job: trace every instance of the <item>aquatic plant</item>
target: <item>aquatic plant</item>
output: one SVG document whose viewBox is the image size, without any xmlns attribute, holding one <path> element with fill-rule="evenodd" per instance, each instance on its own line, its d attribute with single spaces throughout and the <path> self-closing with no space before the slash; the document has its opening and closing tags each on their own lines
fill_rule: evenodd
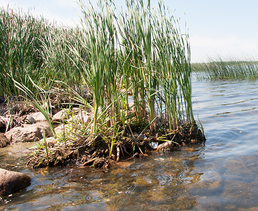
<svg viewBox="0 0 258 211">
<path fill-rule="evenodd" d="M 140 122 L 142 118 L 148 118 L 150 125 L 150 129 L 153 133 L 157 127 L 156 118 L 164 114 L 164 118 L 169 122 L 170 129 L 178 127 L 178 119 L 193 122 L 193 118 L 191 102 L 191 80 L 190 49 L 187 33 L 181 33 L 178 22 L 169 12 L 163 3 L 159 2 L 159 10 L 155 11 L 151 6 L 149 0 L 145 6 L 144 1 L 126 1 L 126 9 L 117 15 L 115 6 L 112 1 L 98 1 L 98 9 L 95 9 L 90 2 L 86 5 L 80 1 L 83 16 L 81 20 L 84 37 L 80 38 L 81 47 L 89 51 L 89 57 L 83 58 L 78 51 L 78 49 L 73 48 L 74 53 L 78 56 L 78 61 L 83 61 L 79 68 L 82 67 L 84 80 L 88 86 L 92 89 L 94 105 L 94 121 L 92 133 L 96 133 L 96 121 L 99 109 L 107 108 L 110 104 L 109 114 L 113 120 L 109 122 L 109 126 L 113 126 L 117 122 L 121 120 L 125 123 L 123 113 L 120 109 L 128 110 L 128 92 L 121 93 L 122 90 L 132 87 L 132 98 L 135 108 L 135 115 Z M 160 110 L 155 109 L 159 105 Z"/>
<path fill-rule="evenodd" d="M 193 71 L 196 73 L 198 78 L 198 73 L 205 72 L 206 74 L 201 76 L 203 77 L 198 79 L 220 80 L 256 80 L 258 77 L 258 64 L 255 60 L 251 61 L 239 61 L 231 59 L 232 60 L 224 60 L 221 58 L 217 59 L 210 59 L 211 61 L 207 63 L 205 63 L 193 64 Z"/>
<path fill-rule="evenodd" d="M 109 144 L 110 157 L 113 149 L 118 147 L 118 143 L 125 134 L 132 137 L 135 143 L 145 134 L 152 136 L 162 131 L 161 138 L 166 133 L 173 138 L 179 129 L 185 124 L 195 124 L 192 108 L 191 72 L 189 36 L 187 31 L 181 32 L 179 22 L 169 11 L 162 1 L 158 2 L 157 8 L 152 8 L 150 0 L 146 2 L 142 0 L 127 0 L 125 10 L 118 11 L 112 0 L 99 1 L 94 7 L 90 0 L 86 4 L 81 1 L 77 2 L 81 9 L 81 25 L 74 28 L 66 28 L 46 23 L 44 19 L 35 19 L 31 18 L 27 20 L 27 16 L 8 11 L 2 12 L 3 25 L 7 25 L 10 34 L 14 34 L 15 23 L 8 25 L 11 18 L 4 20 L 4 16 L 16 17 L 21 25 L 26 28 L 28 35 L 25 39 L 29 44 L 25 47 L 14 44 L 6 49 L 0 61 L 7 61 L 10 56 L 9 52 L 15 47 L 21 51 L 28 49 L 24 57 L 27 63 L 18 64 L 13 57 L 10 63 L 2 63 L 1 70 L 2 80 L 11 84 L 6 91 L 10 94 L 23 92 L 45 116 L 51 126 L 50 112 L 45 110 L 40 103 L 36 103 L 36 99 L 43 95 L 48 96 L 48 91 L 55 87 L 68 93 L 71 100 L 86 109 L 91 109 L 92 118 L 90 122 L 70 123 L 71 129 L 75 135 L 85 142 L 97 140 L 101 137 Z M 82 87 L 86 88 L 93 101 L 88 101 L 83 95 Z M 31 20 L 37 22 L 38 28 L 27 29 Z M 42 30 L 38 38 L 34 37 L 34 30 Z M 19 37 L 13 37 L 14 42 L 20 42 Z M 137 125 L 142 125 L 140 132 Z M 138 130 L 135 134 L 132 128 Z M 41 61 L 36 63 L 36 59 Z M 64 136 L 68 136 L 66 131 Z M 32 39 L 27 38 L 31 35 Z"/>
<path fill-rule="evenodd" d="M 42 48 L 39 39 L 45 42 L 45 37 L 46 33 L 51 27 L 47 20 L 43 18 L 38 19 L 33 16 L 28 12 L 27 14 L 20 10 L 16 11 L 13 10 L 8 7 L 7 9 L 1 8 L 0 15 L 0 85 L 1 89 L 0 94 L 1 96 L 4 93 L 10 95 L 19 93 L 14 84 L 12 78 L 28 87 L 28 88 L 32 89 L 32 86 L 28 77 L 28 76 L 32 77 L 35 81 L 38 81 L 42 75 L 41 68 L 42 63 L 43 65 L 43 60 L 40 54 Z"/>
</svg>

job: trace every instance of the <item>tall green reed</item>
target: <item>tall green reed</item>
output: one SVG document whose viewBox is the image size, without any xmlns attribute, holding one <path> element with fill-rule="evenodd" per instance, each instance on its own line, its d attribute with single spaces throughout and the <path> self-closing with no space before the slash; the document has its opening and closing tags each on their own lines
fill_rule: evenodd
<svg viewBox="0 0 258 211">
<path fill-rule="evenodd" d="M 256 80 L 258 77 L 258 67 L 257 63 L 253 57 L 252 60 L 254 61 L 240 61 L 233 59 L 226 60 L 220 57 L 221 58 L 215 59 L 211 59 L 211 57 L 209 63 L 195 64 L 193 65 L 198 78 L 198 73 L 202 72 L 206 72 L 206 73 L 203 77 L 204 79 L 215 80 Z"/>
<path fill-rule="evenodd" d="M 140 75 L 130 74 L 136 77 L 131 80 L 137 81 L 137 77 L 144 81 L 144 86 L 134 86 L 145 93 L 140 101 L 144 101 L 147 97 L 149 117 L 149 122 L 152 122 L 151 130 L 155 130 L 156 122 L 154 120 L 156 116 L 162 116 L 162 107 L 165 107 L 166 118 L 170 125 L 178 125 L 178 119 L 184 118 L 188 121 L 193 121 L 192 107 L 191 102 L 191 76 L 190 53 L 190 47 L 187 33 L 183 34 L 181 33 L 178 21 L 171 15 L 165 5 L 159 1 L 159 10 L 157 11 L 150 7 L 150 1 L 145 6 L 143 1 L 127 1 L 127 8 L 121 19 L 123 43 L 127 44 L 126 48 L 132 50 L 134 56 L 131 60 L 135 68 L 133 68 L 134 72 L 140 72 Z M 154 104 L 157 97 L 164 95 L 159 101 L 161 114 L 156 112 Z M 134 92 L 137 93 L 134 99 L 138 99 L 138 92 Z"/>
<path fill-rule="evenodd" d="M 155 132 L 157 123 L 155 119 L 163 114 L 165 108 L 165 116 L 169 123 L 170 128 L 178 126 L 179 120 L 183 120 L 191 122 L 194 120 L 191 101 L 191 80 L 190 47 L 187 33 L 182 34 L 180 30 L 178 21 L 170 14 L 162 2 L 159 2 L 159 11 L 157 12 L 152 8 L 149 0 L 146 4 L 141 0 L 136 1 L 126 1 L 126 9 L 118 13 L 112 1 L 98 1 L 98 9 L 94 9 L 90 1 L 87 6 L 80 1 L 83 16 L 81 20 L 83 29 L 84 38 L 80 41 L 82 47 L 89 53 L 89 57 L 84 58 L 74 49 L 75 54 L 79 56 L 78 60 L 82 62 L 83 75 L 88 87 L 92 89 L 94 104 L 94 121 L 92 132 L 96 134 L 96 127 L 98 116 L 98 111 L 110 105 L 109 115 L 113 117 L 111 122 L 107 125 L 112 126 L 123 117 L 122 113 L 120 109 L 128 109 L 128 94 L 123 95 L 119 94 L 122 88 L 132 87 L 132 98 L 135 106 L 136 116 L 140 122 L 142 118 L 148 118 L 150 125 L 150 131 Z M 157 103 L 160 104 L 160 108 L 159 114 L 156 110 Z M 163 96 L 161 99 L 157 100 L 158 96 Z"/>
<path fill-rule="evenodd" d="M 41 47 L 38 38 L 45 39 L 45 31 L 48 31 L 50 26 L 47 21 L 43 18 L 36 18 L 31 15 L 30 12 L 26 13 L 20 10 L 15 11 L 7 7 L 7 9 L 1 8 L 0 17 L 0 83 L 3 92 L 9 95 L 13 94 L 17 94 L 18 90 L 16 89 L 12 79 L 13 78 L 17 81 L 24 84 L 29 88 L 32 88 L 32 84 L 27 76 L 29 75 L 37 81 L 41 76 L 41 67 L 43 60 L 40 55 Z M 0 93 L 1 96 L 4 93 Z"/>
<path fill-rule="evenodd" d="M 38 86 L 45 90 L 52 89 L 54 80 L 61 80 L 60 86 L 64 89 L 80 90 L 82 86 L 86 86 L 93 97 L 92 105 L 94 114 L 91 132 L 93 137 L 104 131 L 108 131 L 114 137 L 123 129 L 134 122 L 148 121 L 150 130 L 153 134 L 158 126 L 158 118 L 163 118 L 168 124 L 170 130 L 177 128 L 182 121 L 194 122 L 191 100 L 191 78 L 190 49 L 188 33 L 181 33 L 178 20 L 170 14 L 168 8 L 160 1 L 157 9 L 153 8 L 150 0 L 146 2 L 142 0 L 127 0 L 125 10 L 118 11 L 112 0 L 97 1 L 96 8 L 89 0 L 88 4 L 78 1 L 82 13 L 80 26 L 76 28 L 67 28 L 59 27 L 49 24 L 41 19 L 35 19 L 38 28 L 34 28 L 23 30 L 27 33 L 24 39 L 24 47 L 16 45 L 13 40 L 10 48 L 6 43 L 3 58 L 11 58 L 9 63 L 1 63 L 1 80 L 5 82 L 6 73 L 13 78 L 8 83 L 13 84 L 8 89 L 11 94 L 15 88 L 13 81 L 17 81 L 16 86 L 24 90 L 26 94 L 30 95 L 29 90 L 36 90 Z M 22 58 L 27 62 L 19 61 L 19 68 L 15 68 L 16 62 L 9 52 L 14 51 L 15 47 L 26 52 Z M 25 17 L 15 14 L 22 24 L 28 23 Z M 13 29 L 15 23 L 14 21 L 10 35 L 16 36 Z M 1 39 L 10 42 L 5 37 L 0 35 Z M 12 16 L 11 12 L 6 12 L 6 16 Z M 37 31 L 39 38 L 33 37 Z M 21 73 L 23 80 L 17 78 Z M 14 37 L 15 42 L 19 41 L 18 37 Z M 31 82 L 38 81 L 36 85 Z M 0 16 L 3 20 L 5 15 Z M 80 99 L 81 102 L 89 103 Z M 5 20 L 4 24 L 9 22 Z M 133 105 L 129 104 L 131 100 Z"/>
<path fill-rule="evenodd" d="M 92 129 L 92 133 L 96 133 L 96 128 L 98 113 L 100 106 L 104 107 L 104 89 L 108 90 L 110 88 L 110 84 L 105 85 L 104 81 L 107 76 L 112 76 L 112 71 L 110 75 L 107 75 L 106 70 L 106 66 L 110 62 L 106 63 L 110 55 L 109 52 L 109 43 L 112 49 L 112 38 L 109 33 L 113 29 L 108 30 L 108 25 L 112 19 L 111 20 L 105 17 L 104 7 L 103 3 L 99 2 L 100 12 L 98 13 L 95 11 L 93 5 L 89 3 L 90 7 L 86 8 L 84 4 L 80 1 L 80 5 L 82 9 L 83 17 L 82 23 L 83 31 L 85 38 L 81 41 L 83 49 L 84 47 L 89 53 L 89 61 L 85 61 L 85 58 L 80 57 L 80 59 L 85 65 L 82 66 L 84 72 L 85 80 L 92 90 L 93 95 L 94 115 L 94 120 Z M 112 70 L 107 69 L 111 72 Z M 110 99 L 107 100 L 110 102 Z M 113 79 L 107 78 L 111 80 Z"/>
</svg>

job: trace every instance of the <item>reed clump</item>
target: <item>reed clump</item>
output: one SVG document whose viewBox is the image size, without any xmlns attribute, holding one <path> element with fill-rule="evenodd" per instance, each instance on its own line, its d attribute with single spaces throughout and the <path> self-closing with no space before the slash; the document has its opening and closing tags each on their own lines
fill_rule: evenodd
<svg viewBox="0 0 258 211">
<path fill-rule="evenodd" d="M 1 7 L 0 16 L 0 84 L 1 88 L 0 91 L 0 95 L 3 96 L 4 94 L 9 95 L 19 94 L 16 89 L 12 78 L 28 87 L 28 88 L 33 89 L 32 85 L 29 82 L 28 76 L 32 77 L 36 81 L 42 77 L 42 66 L 44 62 L 41 55 L 42 49 L 41 43 L 45 42 L 46 36 L 52 26 L 43 18 L 38 19 L 34 17 L 29 13 L 25 13 L 20 10 L 16 11 L 9 8 L 5 9 Z"/>
<path fill-rule="evenodd" d="M 233 60 L 224 60 L 221 58 L 217 59 L 212 59 L 210 62 L 206 63 L 197 63 L 192 65 L 193 67 L 193 72 L 197 73 L 197 77 L 199 73 L 203 72 L 207 73 L 205 75 L 201 74 L 200 75 L 199 79 L 218 80 L 257 80 L 258 76 L 258 62 L 254 60 L 252 61 L 238 61 L 231 59 Z"/>
<path fill-rule="evenodd" d="M 106 155 L 117 160 L 128 151 L 122 143 L 129 142 L 132 153 L 138 151 L 143 154 L 139 141 L 147 140 L 166 141 L 174 141 L 176 145 L 185 145 L 183 134 L 189 133 L 188 142 L 194 143 L 193 139 L 205 140 L 205 139 L 195 122 L 192 107 L 191 71 L 189 36 L 187 31 L 182 34 L 178 21 L 160 0 L 156 9 L 152 7 L 149 0 L 145 2 L 141 0 L 126 0 L 126 6 L 124 10 L 118 11 L 112 0 L 97 1 L 97 9 L 90 1 L 86 4 L 81 1 L 78 2 L 82 12 L 80 25 L 74 28 L 64 28 L 46 23 L 45 19 L 37 19 L 8 10 L 3 10 L 1 14 L 1 26 L 6 36 L 1 34 L 1 39 L 5 39 L 1 58 L 1 87 L 9 86 L 3 91 L 9 94 L 20 93 L 21 87 L 27 87 L 27 90 L 34 90 L 36 96 L 39 91 L 47 94 L 53 87 L 67 91 L 74 103 L 82 108 L 90 110 L 91 116 L 90 121 L 77 123 L 66 123 L 72 133 L 62 138 L 76 140 L 78 144 L 85 147 L 105 145 L 109 149 Z M 18 35 L 14 32 L 15 24 L 19 24 L 23 27 L 18 28 L 26 34 Z M 83 95 L 83 88 L 87 89 L 89 98 Z M 16 45 L 20 40 L 23 45 Z M 12 22 L 16 18 L 18 23 Z M 19 52 L 23 52 L 21 57 Z"/>
</svg>

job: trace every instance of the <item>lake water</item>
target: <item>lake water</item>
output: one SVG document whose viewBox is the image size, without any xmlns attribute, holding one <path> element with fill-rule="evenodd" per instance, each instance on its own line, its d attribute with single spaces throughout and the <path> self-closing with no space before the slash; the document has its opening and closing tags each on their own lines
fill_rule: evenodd
<svg viewBox="0 0 258 211">
<path fill-rule="evenodd" d="M 31 186 L 20 192 L 2 199 L 0 203 L 0 210 L 139 210 L 249 210 L 258 210 L 258 87 L 258 82 L 234 81 L 201 81 L 193 80 L 193 100 L 194 112 L 202 122 L 207 140 L 204 144 L 191 146 L 169 153 L 155 153 L 143 159 L 136 159 L 129 162 L 121 162 L 119 168 L 113 168 L 108 172 L 87 168 L 58 168 L 33 170 L 24 167 L 24 158 L 19 158 L 27 146 L 17 145 L 15 150 L 13 145 L 0 150 L 0 167 L 25 173 L 31 176 L 32 182 Z M 19 147 L 21 152 L 15 153 Z"/>
</svg>

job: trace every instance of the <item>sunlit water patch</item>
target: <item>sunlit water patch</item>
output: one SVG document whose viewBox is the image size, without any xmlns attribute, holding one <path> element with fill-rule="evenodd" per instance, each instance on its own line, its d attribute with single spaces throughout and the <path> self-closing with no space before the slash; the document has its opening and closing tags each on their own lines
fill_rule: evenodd
<svg viewBox="0 0 258 211">
<path fill-rule="evenodd" d="M 60 168 L 31 170 L 23 167 L 25 159 L 17 159 L 26 153 L 26 146 L 20 150 L 20 155 L 15 157 L 10 147 L 0 151 L 1 167 L 11 170 L 16 170 L 28 174 L 32 177 L 32 185 L 25 190 L 2 199 L 0 209 L 13 210 L 258 210 L 258 144 L 257 140 L 258 108 L 258 82 L 230 81 L 193 81 L 193 99 L 194 113 L 202 122 L 207 140 L 205 144 L 186 147 L 169 153 L 155 153 L 143 159 L 136 159 L 129 162 L 122 162 L 118 168 L 112 168 L 109 172 L 87 168 L 70 167 Z"/>
</svg>

